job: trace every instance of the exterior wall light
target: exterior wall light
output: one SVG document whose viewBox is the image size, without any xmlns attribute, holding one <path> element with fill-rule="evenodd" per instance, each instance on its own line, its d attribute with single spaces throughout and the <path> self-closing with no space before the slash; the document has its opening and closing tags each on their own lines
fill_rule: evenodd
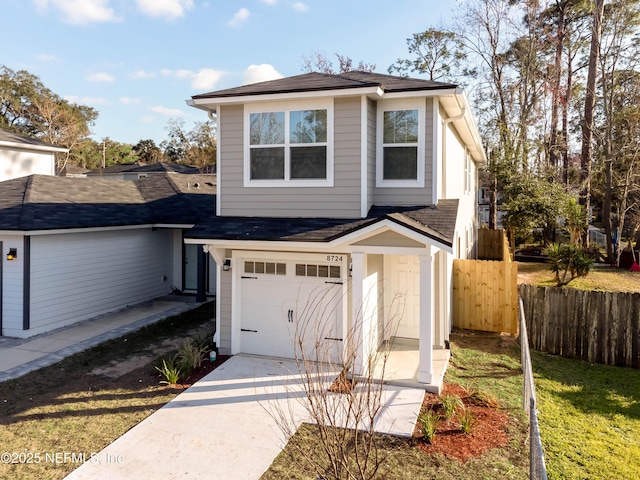
<svg viewBox="0 0 640 480">
<path fill-rule="evenodd" d="M 8 253 L 7 254 L 7 260 L 10 261 L 11 261 L 17 258 L 17 249 L 15 248 L 10 248 Z"/>
<path fill-rule="evenodd" d="M 223 271 L 229 271 L 231 267 L 231 259 L 228 258 L 224 260 L 223 267 Z"/>
</svg>

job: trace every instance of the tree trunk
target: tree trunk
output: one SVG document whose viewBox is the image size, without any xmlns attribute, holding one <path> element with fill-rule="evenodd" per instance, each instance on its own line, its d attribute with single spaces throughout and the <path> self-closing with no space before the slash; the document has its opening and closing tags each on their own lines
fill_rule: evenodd
<svg viewBox="0 0 640 480">
<path fill-rule="evenodd" d="M 556 1 L 559 11 L 557 26 L 555 62 L 552 89 L 551 121 L 550 130 L 549 155 L 550 165 L 555 169 L 558 164 L 559 154 L 558 129 L 558 114 L 560 94 L 560 88 L 562 72 L 562 58 L 565 30 L 565 17 L 566 1 L 561 4 Z"/>
<path fill-rule="evenodd" d="M 590 209 L 592 149 L 593 131 L 593 117 L 595 105 L 595 94 L 597 67 L 599 62 L 600 46 L 602 27 L 602 19 L 604 11 L 604 0 L 594 0 L 594 4 L 592 34 L 586 91 L 584 110 L 584 117 L 582 125 L 581 180 L 582 178 L 582 189 L 580 198 L 580 202 L 584 207 L 587 214 L 587 222 L 583 242 L 584 247 L 588 247 L 588 228 L 591 216 Z"/>
</svg>

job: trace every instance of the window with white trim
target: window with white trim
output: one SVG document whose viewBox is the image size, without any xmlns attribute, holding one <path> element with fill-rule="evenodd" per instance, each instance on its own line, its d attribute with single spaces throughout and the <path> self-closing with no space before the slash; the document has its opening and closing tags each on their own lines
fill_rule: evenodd
<svg viewBox="0 0 640 480">
<path fill-rule="evenodd" d="M 424 187 L 425 160 L 424 145 L 424 105 L 416 100 L 399 100 L 378 103 L 378 129 L 377 136 L 378 140 L 376 173 L 377 177 L 377 187 Z"/>
<path fill-rule="evenodd" d="M 273 104 L 246 108 L 245 186 L 328 186 L 332 184 L 333 168 L 332 140 L 333 122 L 333 113 L 330 105 L 313 103 L 309 104 Z"/>
</svg>

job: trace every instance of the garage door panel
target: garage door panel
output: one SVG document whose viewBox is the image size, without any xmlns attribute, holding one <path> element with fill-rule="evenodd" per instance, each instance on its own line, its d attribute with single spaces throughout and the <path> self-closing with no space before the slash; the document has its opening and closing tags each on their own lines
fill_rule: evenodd
<svg viewBox="0 0 640 480">
<path fill-rule="evenodd" d="M 298 277 L 294 275 L 282 276 L 256 275 L 251 278 L 241 278 L 241 352 L 277 356 L 292 358 L 304 348 L 304 357 L 321 360 L 339 361 L 342 348 L 342 328 L 341 324 L 342 286 L 333 280 L 318 278 Z M 302 347 L 295 339 L 302 338 Z"/>
</svg>

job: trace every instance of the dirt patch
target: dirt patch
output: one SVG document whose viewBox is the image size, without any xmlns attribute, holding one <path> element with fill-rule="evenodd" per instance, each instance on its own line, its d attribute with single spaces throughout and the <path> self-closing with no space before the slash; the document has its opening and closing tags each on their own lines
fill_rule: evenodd
<svg viewBox="0 0 640 480">
<path fill-rule="evenodd" d="M 417 424 L 413 435 L 419 448 L 426 453 L 430 454 L 439 453 L 449 458 L 453 458 L 463 461 L 480 456 L 491 449 L 506 446 L 509 441 L 506 431 L 509 419 L 508 415 L 498 409 L 479 405 L 478 400 L 470 396 L 470 392 L 455 384 L 445 384 L 442 395 L 456 395 L 461 399 L 466 409 L 470 410 L 474 417 L 472 431 L 468 435 L 462 432 L 460 424 L 455 416 L 449 421 L 441 420 L 434 439 L 429 443 L 422 434 Z M 426 392 L 423 402 L 421 413 L 431 409 L 442 416 L 441 396 Z"/>
</svg>

